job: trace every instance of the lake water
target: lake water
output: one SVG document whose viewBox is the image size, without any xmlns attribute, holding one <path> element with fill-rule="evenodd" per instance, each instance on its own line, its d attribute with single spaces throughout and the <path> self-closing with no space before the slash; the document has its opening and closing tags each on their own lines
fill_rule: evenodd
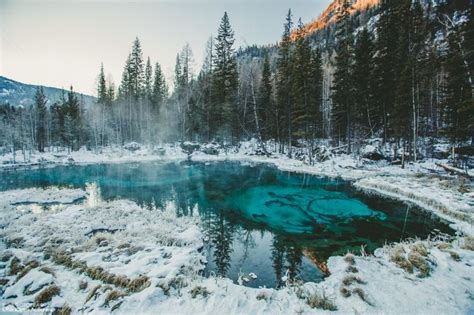
<svg viewBox="0 0 474 315">
<path fill-rule="evenodd" d="M 401 203 L 365 195 L 354 190 L 349 182 L 281 171 L 268 165 L 231 162 L 197 163 L 187 161 L 176 163 L 157 162 L 76 166 L 63 166 L 33 170 L 0 172 L 0 190 L 31 187 L 44 187 L 54 185 L 84 188 L 86 183 L 96 182 L 100 186 L 103 199 L 128 198 L 143 204 L 154 203 L 159 208 L 170 202 L 175 203 L 179 215 L 189 215 L 198 212 L 202 219 L 205 238 L 205 251 L 208 263 L 204 273 L 226 276 L 236 281 L 240 275 L 256 274 L 258 278 L 245 284 L 254 287 L 264 286 L 277 287 L 281 285 L 281 279 L 285 274 L 306 281 L 320 281 L 325 275 L 327 257 L 352 251 L 359 252 L 362 246 L 370 252 L 388 242 L 414 237 L 424 238 L 434 232 L 453 233 L 446 223 L 428 213 Z"/>
</svg>

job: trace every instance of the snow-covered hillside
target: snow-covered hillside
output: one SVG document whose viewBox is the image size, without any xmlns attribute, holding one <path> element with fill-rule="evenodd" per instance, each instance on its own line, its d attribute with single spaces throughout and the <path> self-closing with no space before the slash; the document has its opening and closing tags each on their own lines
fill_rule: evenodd
<svg viewBox="0 0 474 315">
<path fill-rule="evenodd" d="M 29 106 L 33 104 L 37 86 L 23 83 L 1 76 L 0 77 L 0 104 L 8 103 L 14 106 Z M 48 106 L 59 100 L 67 91 L 62 89 L 51 87 L 44 87 L 44 91 L 48 101 Z M 86 106 L 92 105 L 95 101 L 94 97 L 87 95 L 80 95 L 82 98 Z"/>
</svg>

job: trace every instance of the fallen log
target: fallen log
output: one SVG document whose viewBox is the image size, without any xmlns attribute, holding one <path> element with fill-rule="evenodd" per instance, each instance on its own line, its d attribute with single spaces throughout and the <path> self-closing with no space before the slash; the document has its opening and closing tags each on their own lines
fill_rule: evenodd
<svg viewBox="0 0 474 315">
<path fill-rule="evenodd" d="M 446 171 L 454 174 L 466 177 L 472 180 L 473 178 L 474 180 L 474 176 L 472 176 L 466 171 L 468 170 L 464 170 L 454 167 L 444 164 L 439 163 L 435 163 L 437 166 L 442 168 Z"/>
</svg>

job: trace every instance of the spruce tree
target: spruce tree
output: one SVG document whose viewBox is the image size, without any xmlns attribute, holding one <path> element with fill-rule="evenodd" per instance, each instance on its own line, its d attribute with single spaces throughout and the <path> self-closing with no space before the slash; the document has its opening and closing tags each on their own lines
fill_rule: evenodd
<svg viewBox="0 0 474 315">
<path fill-rule="evenodd" d="M 147 59 L 145 70 L 144 90 L 144 93 L 147 99 L 150 100 L 152 99 L 153 81 L 153 70 L 151 64 L 149 56 Z"/>
<path fill-rule="evenodd" d="M 97 103 L 104 105 L 108 102 L 107 90 L 106 81 L 105 77 L 103 64 L 101 64 L 100 71 L 98 79 L 97 92 Z"/>
<path fill-rule="evenodd" d="M 351 153 L 351 145 L 353 133 L 353 84 L 351 71 L 353 58 L 352 43 L 352 32 L 350 24 L 350 4 L 349 0 L 340 0 L 340 9 L 337 15 L 336 34 L 336 48 L 335 69 L 332 91 L 333 106 L 332 113 L 333 125 L 335 136 L 340 140 L 346 140 L 348 147 L 348 152 Z"/>
<path fill-rule="evenodd" d="M 225 12 L 218 29 L 218 34 L 216 38 L 215 49 L 215 54 L 213 70 L 213 107 L 211 111 L 213 125 L 210 133 L 214 135 L 218 133 L 234 141 L 238 139 L 240 129 L 239 122 L 238 109 L 236 100 L 236 96 L 238 80 L 237 67 L 233 48 L 234 40 L 234 33 L 231 27 L 227 12 Z"/>
<path fill-rule="evenodd" d="M 129 87 L 131 95 L 136 99 L 141 98 L 144 94 L 145 88 L 144 84 L 145 84 L 143 57 L 140 41 L 137 36 L 133 44 L 132 51 L 130 55 L 130 63 L 128 69 L 128 74 L 130 87 Z"/>
<path fill-rule="evenodd" d="M 396 5 L 398 0 L 382 0 L 380 9 L 381 13 L 377 25 L 376 55 L 374 58 L 374 77 L 375 83 L 373 88 L 377 111 L 373 114 L 374 120 L 374 124 L 378 124 L 382 126 L 383 132 L 383 141 L 386 143 L 390 136 L 390 124 L 389 117 L 393 114 L 394 104 L 396 97 L 397 73 L 399 69 L 399 63 L 397 57 L 399 34 L 399 24 Z"/>
<path fill-rule="evenodd" d="M 157 62 L 155 65 L 155 70 L 153 83 L 152 90 L 152 105 L 154 109 L 158 112 L 161 106 L 167 97 L 168 95 L 168 90 L 165 78 L 163 72 L 162 72 L 160 64 Z"/>
<path fill-rule="evenodd" d="M 354 51 L 354 62 L 352 72 L 354 88 L 354 123 L 361 127 L 362 136 L 374 136 L 375 129 L 374 113 L 376 109 L 373 103 L 373 59 L 374 49 L 372 40 L 368 31 L 365 27 L 358 36 Z"/>
<path fill-rule="evenodd" d="M 39 152 L 44 152 L 45 147 L 46 143 L 47 117 L 47 106 L 46 108 L 47 101 L 46 97 L 44 93 L 43 87 L 39 86 L 37 89 L 35 95 L 35 101 L 36 123 L 36 139 L 37 147 Z"/>
<path fill-rule="evenodd" d="M 274 119 L 276 114 L 273 99 L 272 84 L 270 64 L 268 55 L 266 54 L 264 58 L 263 65 L 262 74 L 258 99 L 258 116 L 260 119 L 260 124 L 262 132 L 262 136 L 263 140 L 266 140 L 272 138 L 276 139 L 275 125 L 275 121 Z"/>
<path fill-rule="evenodd" d="M 314 49 L 311 53 L 310 67 L 309 94 L 309 110 L 310 131 L 312 135 L 312 140 L 318 137 L 322 137 L 322 114 L 321 110 L 322 106 L 322 91 L 323 73 L 322 64 L 321 53 L 319 49 Z"/>
<path fill-rule="evenodd" d="M 284 30 L 281 41 L 278 47 L 277 74 L 276 82 L 277 88 L 277 115 L 276 119 L 277 131 L 277 137 L 280 144 L 280 152 L 283 152 L 283 141 L 288 140 L 288 154 L 291 158 L 292 132 L 292 127 L 291 123 L 292 119 L 292 102 L 291 98 L 292 94 L 291 83 L 292 66 L 291 64 L 292 48 L 293 44 L 291 38 L 292 26 L 293 26 L 291 9 L 289 9 L 284 26 Z"/>
<path fill-rule="evenodd" d="M 308 37 L 304 33 L 304 26 L 300 18 L 298 29 L 294 53 L 292 57 L 292 88 L 293 100 L 292 121 L 291 120 L 293 136 L 292 137 L 296 139 L 300 138 L 308 140 L 312 135 L 311 127 L 312 123 L 310 97 L 312 90 L 310 81 L 311 79 L 311 55 L 312 53 Z"/>
</svg>

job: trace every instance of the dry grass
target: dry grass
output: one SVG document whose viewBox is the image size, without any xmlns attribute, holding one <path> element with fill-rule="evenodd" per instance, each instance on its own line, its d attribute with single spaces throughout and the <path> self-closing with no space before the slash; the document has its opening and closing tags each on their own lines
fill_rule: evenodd
<svg viewBox="0 0 474 315">
<path fill-rule="evenodd" d="M 41 271 L 45 273 L 50 274 L 53 276 L 55 276 L 55 274 L 53 270 L 49 267 L 43 266 L 45 267 L 41 267 L 40 270 Z"/>
<path fill-rule="evenodd" d="M 341 287 L 340 292 L 342 296 L 346 298 L 351 296 L 351 291 L 345 287 Z"/>
<path fill-rule="evenodd" d="M 109 305 L 109 303 L 125 296 L 127 295 L 123 292 L 118 290 L 111 290 L 107 295 L 105 299 L 105 305 Z"/>
<path fill-rule="evenodd" d="M 357 273 L 358 271 L 358 269 L 354 266 L 350 265 L 352 266 L 348 266 L 346 269 L 346 272 L 351 273 Z"/>
<path fill-rule="evenodd" d="M 61 291 L 59 287 L 55 285 L 51 285 L 42 290 L 35 298 L 34 305 L 34 307 L 39 307 L 41 304 L 49 302 L 55 296 L 59 295 Z"/>
<path fill-rule="evenodd" d="M 23 277 L 30 271 L 33 269 L 38 267 L 39 266 L 39 262 L 35 260 L 31 260 L 33 261 L 28 262 L 22 269 L 18 274 L 15 281 L 17 282 L 17 281 Z"/>
<path fill-rule="evenodd" d="M 408 256 L 408 260 L 413 266 L 417 268 L 419 272 L 417 276 L 421 278 L 423 278 L 429 276 L 431 269 L 427 261 L 417 252 L 411 252 Z"/>
<path fill-rule="evenodd" d="M 163 290 L 165 295 L 169 295 L 170 288 L 171 289 L 179 290 L 181 289 L 188 286 L 188 283 L 185 276 L 179 275 L 179 276 L 171 278 L 172 279 L 166 280 L 164 279 L 157 284 L 157 287 L 159 287 Z"/>
<path fill-rule="evenodd" d="M 85 290 L 88 286 L 88 282 L 84 280 L 81 280 L 79 284 L 79 290 Z"/>
<path fill-rule="evenodd" d="M 398 244 L 392 250 L 390 256 L 390 260 L 396 264 L 401 268 L 410 273 L 413 273 L 413 266 L 405 257 L 405 251 L 402 245 Z"/>
<path fill-rule="evenodd" d="M 358 295 L 360 298 L 362 300 L 368 304 L 371 305 L 373 304 L 369 301 L 367 296 L 365 292 L 362 288 L 356 288 L 352 290 L 352 293 Z"/>
<path fill-rule="evenodd" d="M 441 242 L 435 246 L 437 247 L 437 248 L 443 251 L 448 249 L 452 248 L 452 244 L 445 242 Z"/>
<path fill-rule="evenodd" d="M 449 251 L 448 251 L 450 255 L 451 258 L 456 261 L 461 261 L 461 257 L 460 256 L 457 252 L 451 250 Z"/>
<path fill-rule="evenodd" d="M 9 275 L 11 276 L 16 275 L 21 272 L 24 268 L 24 265 L 20 263 L 22 262 L 16 257 L 13 257 L 11 261 L 10 262 L 9 271 Z"/>
<path fill-rule="evenodd" d="M 60 308 L 55 308 L 52 314 L 55 315 L 70 315 L 72 313 L 72 309 L 66 304 L 65 304 Z"/>
<path fill-rule="evenodd" d="M 268 301 L 270 297 L 268 296 L 267 292 L 263 291 L 261 292 L 259 292 L 256 297 L 257 300 L 263 300 Z"/>
<path fill-rule="evenodd" d="M 474 237 L 472 236 L 468 236 L 470 237 L 466 237 L 462 240 L 462 244 L 461 248 L 464 249 L 474 251 Z"/>
<path fill-rule="evenodd" d="M 190 293 L 192 298 L 195 298 L 200 295 L 205 298 L 211 293 L 205 287 L 201 286 L 197 286 L 192 289 L 191 289 Z"/>
<path fill-rule="evenodd" d="M 13 256 L 13 255 L 10 251 L 6 251 L 2 253 L 0 257 L 0 261 L 3 262 L 8 262 Z"/>
<path fill-rule="evenodd" d="M 148 277 L 146 276 L 141 276 L 129 282 L 128 289 L 132 292 L 140 292 L 151 284 Z"/>
<path fill-rule="evenodd" d="M 112 313 L 113 312 L 119 308 L 120 308 L 120 307 L 123 302 L 124 301 L 121 301 L 117 303 L 113 306 L 112 307 L 110 312 Z"/>
<path fill-rule="evenodd" d="M 316 292 L 308 294 L 307 299 L 306 297 L 306 302 L 308 306 L 314 309 L 315 308 L 332 311 L 336 311 L 337 307 L 333 301 L 327 297 L 324 291 L 323 291 L 321 295 L 320 294 Z"/>
<path fill-rule="evenodd" d="M 350 265 L 354 265 L 355 263 L 355 258 L 353 254 L 349 253 L 347 253 L 344 258 L 344 261 L 348 263 Z"/>
<path fill-rule="evenodd" d="M 101 285 L 98 285 L 91 290 L 86 298 L 85 303 L 86 303 L 93 298 L 95 299 L 97 297 L 98 293 L 98 291 L 101 287 Z"/>
<path fill-rule="evenodd" d="M 427 248 L 423 242 L 419 241 L 411 245 L 410 248 L 412 252 L 415 252 L 424 257 L 426 257 L 428 256 L 429 252 Z"/>
<path fill-rule="evenodd" d="M 352 275 L 349 275 L 343 278 L 342 282 L 345 286 L 349 286 L 355 283 L 360 284 L 365 284 L 367 283 L 360 278 Z"/>
</svg>

